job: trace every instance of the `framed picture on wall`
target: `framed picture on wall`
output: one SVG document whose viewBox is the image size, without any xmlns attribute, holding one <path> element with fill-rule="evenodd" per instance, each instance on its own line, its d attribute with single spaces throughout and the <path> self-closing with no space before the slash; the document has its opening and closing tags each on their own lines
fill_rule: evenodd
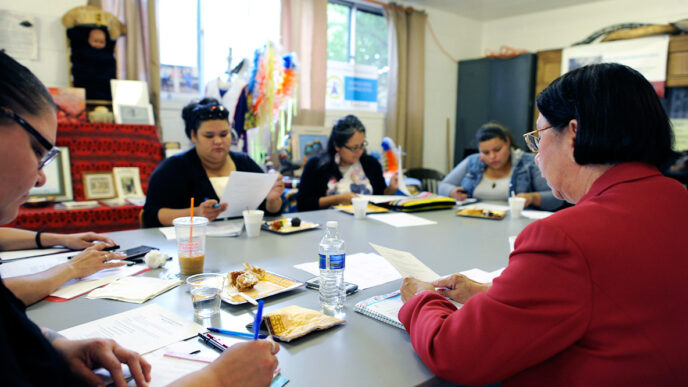
<svg viewBox="0 0 688 387">
<path fill-rule="evenodd" d="M 140 176 L 138 167 L 113 167 L 113 173 L 117 194 L 118 197 L 123 199 L 128 198 L 137 198 L 144 197 L 141 185 Z"/>
<path fill-rule="evenodd" d="M 301 162 L 305 163 L 308 157 L 319 154 L 326 149 L 328 137 L 330 132 L 327 128 L 319 126 L 301 126 L 293 125 L 291 133 L 292 155 L 292 160 L 295 162 Z"/>
<path fill-rule="evenodd" d="M 70 166 L 70 156 L 68 147 L 58 147 L 60 152 L 54 161 L 43 168 L 46 178 L 46 183 L 40 187 L 35 187 L 30 190 L 29 195 L 29 200 L 38 200 L 38 198 L 50 198 L 51 201 L 69 201 L 73 200 L 73 195 L 72 180 Z"/>
<path fill-rule="evenodd" d="M 112 173 L 105 171 L 91 171 L 87 172 L 82 172 L 82 176 L 84 191 L 85 200 L 104 199 L 109 199 L 115 197 L 116 193 Z"/>
</svg>

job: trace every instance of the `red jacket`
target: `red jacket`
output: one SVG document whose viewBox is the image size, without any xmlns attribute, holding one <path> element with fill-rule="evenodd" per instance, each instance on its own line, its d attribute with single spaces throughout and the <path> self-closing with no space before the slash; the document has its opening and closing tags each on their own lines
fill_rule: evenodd
<svg viewBox="0 0 688 387">
<path fill-rule="evenodd" d="M 409 333 L 413 347 L 427 366 L 438 376 L 460 384 L 475 385 L 501 381 L 506 385 L 685 385 L 688 381 L 688 285 L 685 280 L 688 270 L 688 191 L 677 182 L 662 176 L 655 167 L 639 163 L 625 163 L 613 167 L 597 180 L 578 204 L 530 225 L 519 234 L 507 267 L 488 292 L 475 295 L 459 310 L 435 292 L 424 292 L 410 299 L 400 311 L 399 317 Z"/>
</svg>

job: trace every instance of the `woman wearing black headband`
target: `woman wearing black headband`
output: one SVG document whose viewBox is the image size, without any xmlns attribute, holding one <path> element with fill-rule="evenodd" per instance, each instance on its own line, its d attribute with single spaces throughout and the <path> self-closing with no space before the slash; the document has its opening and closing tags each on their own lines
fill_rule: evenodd
<svg viewBox="0 0 688 387">
<path fill-rule="evenodd" d="M 198 102 L 193 102 L 184 107 L 182 114 L 187 137 L 194 143 L 194 148 L 164 160 L 153 173 L 150 180 L 143 216 L 144 227 L 157 227 L 165 225 L 171 225 L 174 218 L 188 216 L 190 198 L 194 196 L 194 203 L 201 203 L 194 209 L 194 213 L 212 220 L 227 208 L 227 203 L 218 203 L 230 174 L 235 171 L 253 172 L 262 173 L 263 171 L 247 154 L 230 151 L 231 141 L 231 131 L 228 119 L 228 110 L 215 99 L 206 98 Z M 284 185 L 280 176 L 259 208 L 270 214 L 278 214 L 281 210 Z"/>
</svg>

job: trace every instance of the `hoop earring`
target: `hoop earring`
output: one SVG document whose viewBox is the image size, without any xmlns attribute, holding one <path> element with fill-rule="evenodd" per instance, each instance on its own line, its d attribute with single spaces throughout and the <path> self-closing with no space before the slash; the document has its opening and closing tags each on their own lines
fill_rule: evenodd
<svg viewBox="0 0 688 387">
<path fill-rule="evenodd" d="M 338 165 L 339 165 L 341 161 L 341 157 L 339 153 L 337 153 L 339 152 L 335 153 L 334 158 L 334 162 Z"/>
</svg>

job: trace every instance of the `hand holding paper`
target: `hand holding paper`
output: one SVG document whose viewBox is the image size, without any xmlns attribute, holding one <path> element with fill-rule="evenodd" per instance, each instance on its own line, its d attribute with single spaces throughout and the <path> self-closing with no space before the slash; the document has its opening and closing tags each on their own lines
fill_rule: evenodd
<svg viewBox="0 0 688 387">
<path fill-rule="evenodd" d="M 370 243 L 371 246 L 393 266 L 400 273 L 402 277 L 412 277 L 427 282 L 431 282 L 437 279 L 440 276 L 424 264 L 409 252 L 391 249 Z"/>
<path fill-rule="evenodd" d="M 273 173 L 252 173 L 235 171 L 230 174 L 226 187 L 221 199 L 221 203 L 228 203 L 227 209 L 218 215 L 218 218 L 241 216 L 243 210 L 250 209 L 256 209 L 266 197 L 280 175 Z"/>
</svg>

